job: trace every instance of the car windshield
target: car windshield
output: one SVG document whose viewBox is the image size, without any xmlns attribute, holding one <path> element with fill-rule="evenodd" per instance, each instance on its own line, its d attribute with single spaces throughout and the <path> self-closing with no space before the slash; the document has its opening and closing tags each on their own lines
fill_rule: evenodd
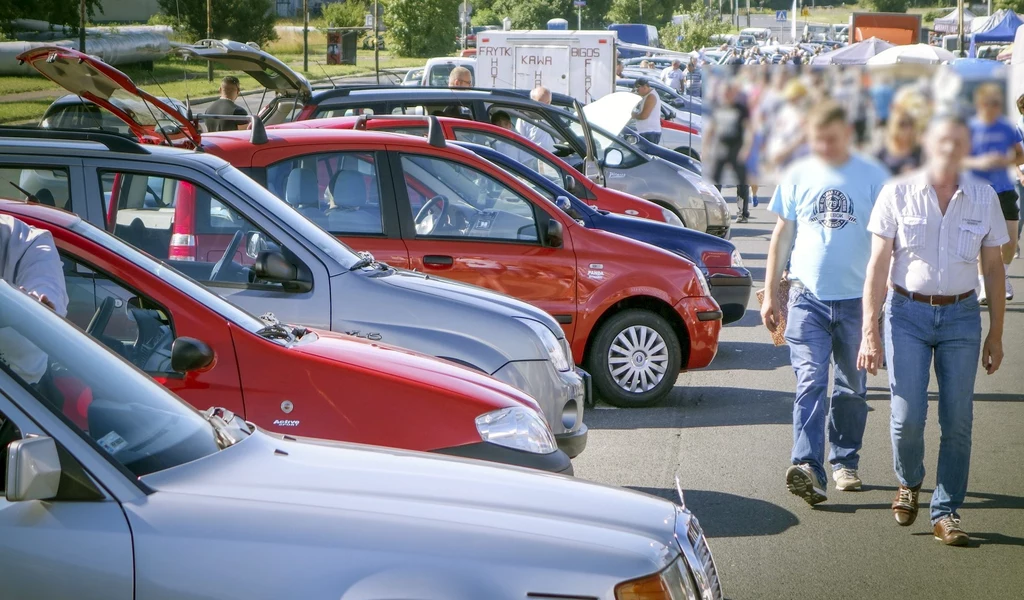
<svg viewBox="0 0 1024 600">
<path fill-rule="evenodd" d="M 619 141 L 603 130 L 591 124 L 590 129 L 596 148 L 597 160 L 603 160 L 607 151 L 614 148 L 622 152 L 623 158 L 618 168 L 630 168 L 644 162 L 643 156 L 637 151 Z M 567 127 L 568 126 L 579 142 L 581 146 L 585 145 L 583 127 L 579 120 L 565 115 L 557 115 Z"/>
<path fill-rule="evenodd" d="M 73 427 L 133 474 L 139 477 L 190 462 L 217 452 L 220 447 L 215 430 L 203 416 L 141 372 L 87 336 L 38 302 L 4 282 L 0 283 L 0 367 L 55 413 L 64 413 L 85 407 L 85 418 L 79 423 L 68 417 Z"/>
<path fill-rule="evenodd" d="M 303 216 L 282 200 L 241 172 L 230 166 L 224 166 L 219 173 L 228 184 L 234 187 L 244 196 L 252 199 L 269 212 L 282 220 L 297 233 L 299 238 L 308 241 L 340 265 L 343 270 L 348 270 L 361 260 L 354 251 L 316 224 Z"/>
</svg>

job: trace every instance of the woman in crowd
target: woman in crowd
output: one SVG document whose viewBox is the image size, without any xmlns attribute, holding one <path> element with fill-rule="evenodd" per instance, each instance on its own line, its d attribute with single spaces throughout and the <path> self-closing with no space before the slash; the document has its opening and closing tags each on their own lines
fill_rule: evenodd
<svg viewBox="0 0 1024 600">
<path fill-rule="evenodd" d="M 890 171 L 895 176 L 916 169 L 921 166 L 922 154 L 920 142 L 921 127 L 920 122 L 916 116 L 908 107 L 894 103 L 885 130 L 885 134 L 882 146 L 876 156 Z"/>
</svg>

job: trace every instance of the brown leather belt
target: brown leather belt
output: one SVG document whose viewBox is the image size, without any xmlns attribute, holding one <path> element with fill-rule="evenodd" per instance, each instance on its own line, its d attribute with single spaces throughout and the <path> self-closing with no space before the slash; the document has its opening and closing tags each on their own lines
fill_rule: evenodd
<svg viewBox="0 0 1024 600">
<path fill-rule="evenodd" d="M 926 295 L 909 291 L 897 285 L 893 284 L 892 288 L 896 292 L 913 300 L 934 306 L 941 306 L 953 304 L 971 297 L 975 292 L 971 290 L 958 295 Z"/>
</svg>

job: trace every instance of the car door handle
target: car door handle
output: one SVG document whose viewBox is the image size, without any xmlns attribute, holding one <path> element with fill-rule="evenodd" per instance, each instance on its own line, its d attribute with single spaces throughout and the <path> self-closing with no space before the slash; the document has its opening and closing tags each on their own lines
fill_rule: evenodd
<svg viewBox="0 0 1024 600">
<path fill-rule="evenodd" d="M 444 255 L 427 255 L 423 257 L 423 264 L 427 267 L 444 268 L 453 266 L 454 262 L 453 257 Z"/>
</svg>

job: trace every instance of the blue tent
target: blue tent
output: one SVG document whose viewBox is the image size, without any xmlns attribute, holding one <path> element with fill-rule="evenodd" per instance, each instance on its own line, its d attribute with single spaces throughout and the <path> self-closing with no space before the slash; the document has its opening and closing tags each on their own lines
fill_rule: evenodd
<svg viewBox="0 0 1024 600">
<path fill-rule="evenodd" d="M 988 19 L 982 30 L 972 32 L 969 56 L 973 58 L 976 54 L 976 44 L 990 42 L 1000 42 L 1013 43 L 1016 31 L 1024 22 L 1013 10 L 1003 9 Z"/>
</svg>

